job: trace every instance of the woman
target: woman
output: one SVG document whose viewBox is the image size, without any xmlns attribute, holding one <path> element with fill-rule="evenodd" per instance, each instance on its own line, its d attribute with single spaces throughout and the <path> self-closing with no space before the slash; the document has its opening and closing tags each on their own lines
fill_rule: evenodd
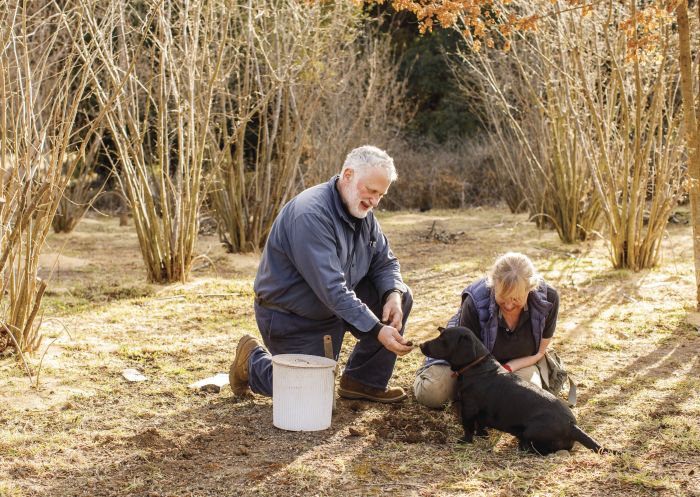
<svg viewBox="0 0 700 497">
<path fill-rule="evenodd" d="M 555 330 L 559 304 L 559 298 L 556 290 L 547 284 L 536 271 L 532 262 L 526 255 L 510 252 L 497 258 L 487 277 L 475 282 L 462 291 L 462 306 L 448 323 L 448 327 L 463 326 L 472 330 L 504 368 L 539 386 L 548 381 L 548 370 L 544 355 Z M 414 392 L 418 402 L 429 407 L 440 408 L 447 400 L 454 400 L 456 383 L 446 362 L 428 357 L 418 373 L 414 385 Z"/>
</svg>

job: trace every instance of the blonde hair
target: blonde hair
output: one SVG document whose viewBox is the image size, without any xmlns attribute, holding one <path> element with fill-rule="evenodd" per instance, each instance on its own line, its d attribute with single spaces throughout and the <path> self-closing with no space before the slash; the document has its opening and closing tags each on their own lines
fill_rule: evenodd
<svg viewBox="0 0 700 497">
<path fill-rule="evenodd" d="M 487 275 L 487 285 L 505 296 L 509 296 L 520 290 L 527 290 L 528 293 L 538 287 L 543 280 L 541 276 L 537 272 L 531 260 L 525 254 L 514 252 L 508 252 L 497 259 Z"/>
</svg>

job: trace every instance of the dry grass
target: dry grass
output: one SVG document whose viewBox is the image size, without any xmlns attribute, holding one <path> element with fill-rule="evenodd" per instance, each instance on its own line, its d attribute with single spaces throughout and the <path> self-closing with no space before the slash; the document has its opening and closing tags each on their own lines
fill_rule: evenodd
<svg viewBox="0 0 700 497">
<path fill-rule="evenodd" d="M 482 273 L 495 254 L 512 248 L 529 254 L 562 295 L 560 321 L 554 341 L 579 383 L 579 404 L 575 411 L 581 425 L 605 444 L 625 452 L 625 457 L 599 456 L 577 446 L 570 456 L 537 457 L 520 453 L 512 436 L 495 434 L 470 446 L 455 443 L 461 431 L 452 410 L 436 411 L 418 406 L 412 398 L 399 407 L 340 401 L 330 430 L 314 433 L 291 433 L 272 428 L 271 400 L 260 397 L 234 401 L 228 389 L 220 394 L 192 394 L 186 386 L 196 379 L 227 370 L 237 339 L 244 333 L 257 333 L 251 306 L 256 257 L 227 255 L 214 238 L 200 238 L 198 246 L 217 266 L 195 269 L 191 283 L 163 286 L 147 285 L 136 237 L 130 228 L 117 227 L 117 220 L 84 220 L 74 233 L 49 237 L 50 249 L 79 264 L 59 266 L 46 297 L 45 333 L 57 339 L 44 360 L 39 389 L 29 389 L 18 364 L 3 358 L 0 365 L 0 496 L 132 495 L 137 496 L 280 495 L 394 495 L 409 496 L 700 495 L 700 408 L 698 370 L 699 331 L 684 320 L 695 299 L 689 227 L 669 226 L 661 267 L 636 273 L 610 269 L 606 250 L 600 241 L 563 246 L 555 233 L 539 231 L 521 215 L 511 215 L 501 208 L 458 211 L 402 212 L 379 215 L 416 297 L 408 335 L 425 339 L 454 312 L 462 286 Z M 408 388 L 422 357 L 415 353 L 398 361 L 394 382 Z M 435 220 L 439 228 L 450 233 L 464 232 L 455 244 L 442 244 L 424 239 Z M 125 367 L 138 367 L 150 381 L 128 385 L 119 375 Z M 343 361 L 353 340 L 348 335 Z"/>
</svg>

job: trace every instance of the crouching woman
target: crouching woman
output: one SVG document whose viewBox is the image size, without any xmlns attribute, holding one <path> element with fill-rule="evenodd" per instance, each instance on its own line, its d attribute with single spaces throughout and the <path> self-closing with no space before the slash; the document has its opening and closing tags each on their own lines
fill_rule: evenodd
<svg viewBox="0 0 700 497">
<path fill-rule="evenodd" d="M 460 307 L 447 326 L 463 326 L 471 329 L 506 370 L 516 374 L 536 385 L 542 387 L 549 377 L 545 353 L 555 331 L 559 304 L 559 298 L 556 290 L 545 282 L 535 269 L 531 260 L 522 253 L 509 252 L 497 259 L 486 277 L 473 283 L 462 291 Z M 419 369 L 414 384 L 414 393 L 418 402 L 432 408 L 439 408 L 448 401 L 455 400 L 456 382 L 449 365 L 444 361 L 427 357 L 423 366 Z"/>
</svg>

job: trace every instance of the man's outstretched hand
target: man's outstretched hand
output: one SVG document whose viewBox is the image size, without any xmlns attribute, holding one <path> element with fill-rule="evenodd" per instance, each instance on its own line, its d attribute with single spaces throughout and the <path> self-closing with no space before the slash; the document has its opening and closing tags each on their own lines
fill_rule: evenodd
<svg viewBox="0 0 700 497">
<path fill-rule="evenodd" d="M 413 347 L 406 344 L 408 343 L 401 335 L 397 329 L 388 325 L 386 325 L 381 328 L 377 337 L 379 341 L 385 348 L 399 356 L 403 356 L 413 350 Z"/>
<path fill-rule="evenodd" d="M 402 326 L 403 315 L 402 304 L 402 298 L 400 294 L 392 291 L 388 296 L 386 301 L 383 307 L 382 322 L 400 331 Z"/>
</svg>

